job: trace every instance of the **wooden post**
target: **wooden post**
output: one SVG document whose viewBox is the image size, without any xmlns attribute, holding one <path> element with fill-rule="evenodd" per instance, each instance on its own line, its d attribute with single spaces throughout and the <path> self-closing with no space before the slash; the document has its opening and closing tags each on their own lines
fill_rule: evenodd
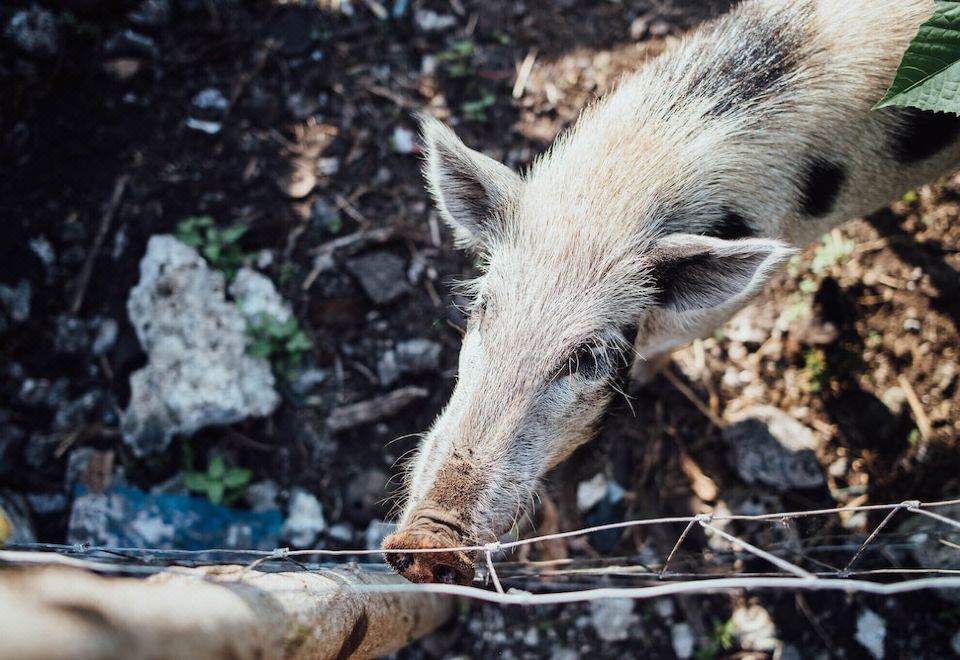
<svg viewBox="0 0 960 660">
<path fill-rule="evenodd" d="M 144 579 L 100 576 L 85 570 L 59 566 L 0 569 L 0 660 L 184 659 L 367 658 L 387 654 L 443 624 L 453 613 L 454 599 L 434 594 L 411 593 L 401 594 L 358 593 L 343 589 L 350 586 L 405 583 L 398 576 L 347 569 L 268 573 L 232 566 L 172 568 Z"/>
</svg>

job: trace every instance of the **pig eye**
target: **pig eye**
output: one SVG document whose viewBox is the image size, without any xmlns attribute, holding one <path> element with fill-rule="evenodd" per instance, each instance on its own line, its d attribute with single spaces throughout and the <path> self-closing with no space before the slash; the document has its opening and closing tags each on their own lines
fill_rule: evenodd
<svg viewBox="0 0 960 660">
<path fill-rule="evenodd" d="M 598 359 L 597 350 L 593 345 L 588 344 L 584 344 L 577 349 L 570 357 L 568 361 L 568 368 L 564 372 L 568 374 L 576 374 L 589 379 L 595 379 L 599 376 L 600 366 Z"/>
</svg>

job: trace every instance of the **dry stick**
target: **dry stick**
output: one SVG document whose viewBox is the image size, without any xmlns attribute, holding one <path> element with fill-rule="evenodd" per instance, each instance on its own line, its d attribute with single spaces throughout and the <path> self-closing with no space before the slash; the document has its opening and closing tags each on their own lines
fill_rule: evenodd
<svg viewBox="0 0 960 660">
<path fill-rule="evenodd" d="M 898 376 L 898 381 L 906 396 L 907 401 L 916 421 L 921 437 L 924 442 L 928 441 L 932 434 L 932 428 L 929 418 L 926 414 L 918 397 L 910 382 L 903 374 Z"/>
<path fill-rule="evenodd" d="M 519 100 L 523 95 L 537 57 L 538 49 L 534 47 L 529 50 L 524 60 L 518 69 L 517 78 L 512 90 L 512 97 Z"/>
<path fill-rule="evenodd" d="M 706 417 L 715 425 L 720 428 L 726 428 L 727 422 L 714 413 L 697 395 L 696 393 L 678 378 L 667 365 L 661 372 L 670 383 L 702 413 Z"/>
<path fill-rule="evenodd" d="M 82 268 L 74 298 L 70 308 L 71 314 L 77 314 L 81 308 L 93 269 L 94 262 L 102 248 L 108 232 L 121 202 L 131 175 L 127 172 L 116 179 L 111 197 L 103 214 L 96 236 Z"/>
<path fill-rule="evenodd" d="M 906 508 L 914 503 L 904 503 L 900 505 L 902 506 L 890 511 L 862 544 L 848 563 L 840 572 L 841 577 L 845 577 L 849 574 L 850 570 L 854 564 L 860 557 L 866 549 L 868 545 L 872 542 L 898 511 L 902 508 Z"/>
<path fill-rule="evenodd" d="M 453 613 L 454 599 L 427 593 L 402 594 L 360 593 L 354 590 L 398 585 L 404 581 L 398 576 L 345 569 L 302 572 L 260 573 L 236 565 L 171 570 L 143 579 L 98 576 L 75 568 L 45 567 L 0 572 L 0 635 L 3 657 L 60 659 L 77 658 L 106 660 L 142 657 L 161 659 L 198 658 L 294 658 L 375 657 L 389 653 L 444 623 Z"/>
</svg>

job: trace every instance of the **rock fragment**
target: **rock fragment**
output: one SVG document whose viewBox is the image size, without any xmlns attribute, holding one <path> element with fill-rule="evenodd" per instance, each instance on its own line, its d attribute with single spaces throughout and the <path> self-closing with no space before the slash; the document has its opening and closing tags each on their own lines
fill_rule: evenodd
<svg viewBox="0 0 960 660">
<path fill-rule="evenodd" d="M 616 598 L 594 601 L 590 603 L 591 622 L 599 638 L 608 642 L 615 642 L 627 640 L 639 623 L 639 617 L 634 611 L 634 600 Z"/>
<path fill-rule="evenodd" d="M 124 440 L 138 456 L 163 451 L 175 434 L 189 435 L 206 426 L 233 423 L 252 416 L 264 416 L 272 413 L 280 402 L 268 361 L 247 355 L 246 323 L 238 307 L 225 299 L 225 283 L 223 274 L 211 270 L 195 251 L 171 236 L 153 236 L 140 266 L 140 281 L 131 291 L 127 305 L 131 321 L 148 358 L 147 366 L 131 375 L 131 401 L 120 422 Z"/>
<path fill-rule="evenodd" d="M 311 548 L 318 537 L 327 527 L 321 504 L 315 495 L 301 488 L 294 488 L 291 494 L 288 510 L 288 515 L 281 532 L 283 538 L 287 540 L 294 546 L 300 548 Z"/>
<path fill-rule="evenodd" d="M 738 414 L 723 432 L 723 437 L 732 449 L 734 466 L 742 478 L 749 483 L 760 483 L 780 491 L 818 487 L 825 482 L 815 451 L 818 443 L 812 430 L 801 424 L 779 409 L 769 406 L 754 406 Z"/>
<path fill-rule="evenodd" d="M 405 263 L 403 259 L 392 253 L 385 251 L 374 251 L 349 260 L 346 267 L 356 278 L 367 295 L 375 304 L 382 305 L 390 303 L 404 295 L 409 291 L 409 286 L 406 280 Z"/>
</svg>

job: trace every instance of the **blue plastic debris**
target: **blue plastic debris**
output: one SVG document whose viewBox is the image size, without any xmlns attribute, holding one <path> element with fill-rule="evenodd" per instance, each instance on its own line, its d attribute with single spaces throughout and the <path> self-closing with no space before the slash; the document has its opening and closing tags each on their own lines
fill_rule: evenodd
<svg viewBox="0 0 960 660">
<path fill-rule="evenodd" d="M 68 527 L 68 542 L 117 547 L 196 550 L 215 548 L 270 550 L 277 547 L 283 518 L 277 509 L 258 512 L 233 510 L 196 497 L 164 494 L 149 494 L 134 488 L 114 486 L 100 493 L 92 492 L 78 484 Z"/>
</svg>

